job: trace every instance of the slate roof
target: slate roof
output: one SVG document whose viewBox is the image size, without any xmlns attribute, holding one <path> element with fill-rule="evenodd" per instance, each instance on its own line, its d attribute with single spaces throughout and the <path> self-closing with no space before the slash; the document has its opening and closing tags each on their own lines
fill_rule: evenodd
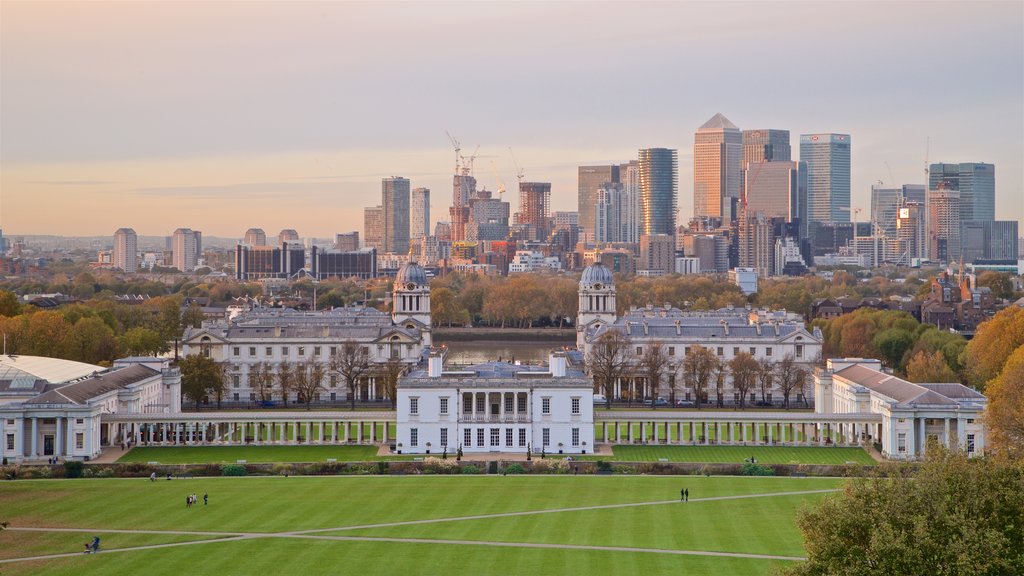
<svg viewBox="0 0 1024 576">
<path fill-rule="evenodd" d="M 974 400 L 985 397 L 958 384 L 916 384 L 862 365 L 853 365 L 836 372 L 835 374 L 852 383 L 863 387 L 894 400 L 899 404 L 909 406 L 933 405 L 955 407 L 959 405 L 958 399 L 969 399 Z M 966 397 L 960 387 L 977 395 Z M 947 397 L 945 391 L 956 395 Z"/>
<path fill-rule="evenodd" d="M 74 382 L 46 392 L 27 401 L 26 404 L 74 404 L 81 405 L 86 404 L 89 400 L 107 393 L 130 385 L 161 373 L 142 365 L 133 365 L 127 367 L 96 374 L 88 378 Z"/>
</svg>

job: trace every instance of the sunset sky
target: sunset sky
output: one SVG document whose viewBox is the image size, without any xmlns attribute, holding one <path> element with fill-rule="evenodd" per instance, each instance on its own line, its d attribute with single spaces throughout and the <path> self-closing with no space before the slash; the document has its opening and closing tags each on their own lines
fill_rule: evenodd
<svg viewBox="0 0 1024 576">
<path fill-rule="evenodd" d="M 0 224 L 5 234 L 107 235 L 126 225 L 143 235 L 168 235 L 177 227 L 191 227 L 208 236 L 241 237 L 250 226 L 275 234 L 285 227 L 316 238 L 362 228 L 362 207 L 379 204 L 382 176 L 403 176 L 432 190 L 432 221 L 447 218 L 455 156 L 444 130 L 461 140 L 466 155 L 480 145 L 475 175 L 488 189 L 497 189 L 497 171 L 516 210 L 518 201 L 510 145 L 529 180 L 551 181 L 554 210 L 577 210 L 576 166 L 633 160 L 639 147 L 678 148 L 680 221 L 691 215 L 693 131 L 719 111 L 742 129 L 788 128 L 796 160 L 800 132 L 851 133 L 853 202 L 867 216 L 872 183 L 923 183 L 927 138 L 932 162 L 990 162 L 996 164 L 997 218 L 1024 220 L 1024 2 L 879 2 L 439 3 L 273 2 L 67 3 L 0 1 Z"/>
</svg>

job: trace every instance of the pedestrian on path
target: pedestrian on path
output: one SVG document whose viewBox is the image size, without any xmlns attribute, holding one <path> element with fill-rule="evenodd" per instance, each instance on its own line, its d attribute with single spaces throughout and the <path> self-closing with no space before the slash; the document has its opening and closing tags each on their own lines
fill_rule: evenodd
<svg viewBox="0 0 1024 576">
<path fill-rule="evenodd" d="M 688 497 L 689 493 L 688 492 L 688 488 L 686 489 L 684 489 L 684 501 L 688 501 Z"/>
<path fill-rule="evenodd" d="M 686 489 L 684 488 L 680 490 L 680 501 L 685 501 L 685 499 Z"/>
</svg>

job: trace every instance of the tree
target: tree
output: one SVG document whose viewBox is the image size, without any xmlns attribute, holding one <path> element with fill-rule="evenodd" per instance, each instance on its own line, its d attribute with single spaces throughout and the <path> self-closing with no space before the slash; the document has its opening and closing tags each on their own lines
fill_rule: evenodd
<svg viewBox="0 0 1024 576">
<path fill-rule="evenodd" d="M 906 353 L 914 344 L 915 340 L 913 333 L 903 329 L 897 328 L 891 328 L 876 335 L 872 341 L 872 345 L 882 356 L 887 366 L 894 369 L 899 368 Z"/>
<path fill-rule="evenodd" d="M 775 367 L 776 373 L 776 379 L 779 389 L 783 396 L 783 406 L 788 410 L 790 407 L 790 397 L 793 392 L 798 389 L 802 389 L 801 382 L 806 376 L 803 370 L 795 361 L 795 357 L 791 354 L 787 354 Z"/>
<path fill-rule="evenodd" d="M 775 376 L 775 366 L 769 359 L 764 359 L 759 362 L 759 367 L 757 379 L 761 394 L 762 401 L 768 401 L 768 394 L 771 392 Z"/>
<path fill-rule="evenodd" d="M 323 364 L 314 357 L 311 356 L 305 361 L 295 366 L 292 374 L 294 382 L 294 388 L 298 395 L 299 400 L 305 403 L 307 411 L 311 409 L 311 404 L 320 390 L 323 390 L 323 380 L 325 373 L 325 368 Z"/>
<path fill-rule="evenodd" d="M 272 365 L 267 362 L 262 362 L 251 365 L 248 374 L 248 379 L 249 387 L 254 390 L 257 396 L 261 402 L 269 402 L 272 398 L 273 390 L 276 377 L 274 373 Z"/>
<path fill-rule="evenodd" d="M 983 417 L 988 431 L 986 442 L 995 454 L 1018 460 L 1024 459 L 1024 346 L 1020 346 L 1009 358 L 998 377 L 990 381 L 986 389 L 988 403 Z"/>
<path fill-rule="evenodd" d="M 981 287 L 988 287 L 995 298 L 1006 299 L 1010 299 L 1014 297 L 1013 285 L 1010 274 L 996 271 L 983 271 L 977 278 L 977 285 Z"/>
<path fill-rule="evenodd" d="M 606 408 L 610 410 L 616 382 L 624 375 L 628 358 L 630 339 L 619 330 L 609 329 L 599 336 L 593 343 L 586 359 L 586 363 L 597 387 L 606 395 Z"/>
<path fill-rule="evenodd" d="M 757 361 L 750 353 L 740 351 L 729 363 L 729 368 L 732 378 L 732 383 L 735 390 L 739 393 L 740 399 L 740 408 L 745 407 L 746 398 L 750 391 L 754 388 L 760 368 Z"/>
<path fill-rule="evenodd" d="M 127 330 L 121 338 L 121 349 L 126 353 L 133 356 L 152 355 L 157 355 L 166 348 L 166 344 L 157 331 L 143 327 L 136 327 Z"/>
<path fill-rule="evenodd" d="M 14 317 L 21 313 L 21 306 L 15 293 L 8 290 L 0 290 L 0 316 Z"/>
<path fill-rule="evenodd" d="M 377 380 L 383 390 L 384 394 L 390 401 L 392 408 L 397 408 L 397 383 L 406 367 L 402 361 L 396 358 L 391 358 L 385 363 L 377 367 Z"/>
<path fill-rule="evenodd" d="M 662 378 L 669 363 L 669 360 L 665 350 L 661 343 L 657 342 L 648 346 L 640 360 L 639 364 L 640 370 L 646 380 L 652 402 L 652 408 L 656 408 L 656 399 L 661 383 Z"/>
<path fill-rule="evenodd" d="M 920 351 L 908 361 L 906 372 L 906 379 L 911 382 L 926 383 L 936 383 L 957 382 L 958 378 L 946 363 L 942 353 L 937 351 L 931 353 Z"/>
<path fill-rule="evenodd" d="M 329 369 L 339 374 L 345 382 L 351 409 L 355 410 L 356 391 L 359 381 L 371 370 L 371 363 L 366 349 L 353 340 L 346 340 L 330 360 Z"/>
<path fill-rule="evenodd" d="M 189 327 L 200 328 L 205 317 L 205 316 L 201 308 L 197 305 L 193 304 L 184 311 L 181 316 L 181 328 L 183 329 Z"/>
<path fill-rule="evenodd" d="M 431 311 L 432 321 L 435 325 L 440 326 L 464 325 L 469 324 L 469 314 L 467 310 L 459 304 L 453 291 L 445 286 L 431 291 Z"/>
<path fill-rule="evenodd" d="M 65 340 L 66 348 L 65 358 L 92 364 L 97 364 L 101 362 L 111 362 L 117 354 L 117 341 L 111 329 L 98 317 L 90 317 L 81 319 L 69 329 Z"/>
<path fill-rule="evenodd" d="M 997 314 L 989 320 L 980 324 L 975 335 L 962 352 L 962 361 L 966 378 L 969 384 L 979 390 L 984 390 L 985 386 L 1002 371 L 1003 366 L 1011 354 L 1024 343 L 1024 307 L 1010 306 Z"/>
<path fill-rule="evenodd" d="M 800 511 L 796 521 L 803 535 L 808 560 L 782 569 L 780 573 L 789 576 L 846 575 L 870 576 L 924 574 L 947 576 L 966 574 L 985 576 L 1024 573 L 1024 523 L 1020 520 L 1024 506 L 1024 466 L 999 459 L 970 459 L 961 452 L 950 452 L 940 446 L 928 449 L 926 461 L 912 479 L 905 478 L 906 470 L 892 463 L 876 467 L 869 475 L 848 481 L 841 493 L 825 497 L 818 506 Z"/>
<path fill-rule="evenodd" d="M 288 402 L 288 398 L 295 385 L 295 374 L 296 366 L 290 360 L 284 359 L 278 365 L 276 378 L 277 382 L 277 386 L 281 394 L 283 405 L 287 406 Z"/>
<path fill-rule="evenodd" d="M 702 401 L 706 393 L 711 377 L 721 364 L 717 356 L 708 348 L 698 345 L 694 345 L 684 359 L 682 369 L 685 385 L 693 390 L 695 397 L 695 406 L 700 410 Z"/>
<path fill-rule="evenodd" d="M 211 395 L 217 395 L 221 393 L 224 387 L 222 366 L 213 359 L 201 354 L 188 355 L 179 362 L 182 378 L 182 393 L 188 399 L 194 401 L 197 410 L 202 399 Z"/>
</svg>

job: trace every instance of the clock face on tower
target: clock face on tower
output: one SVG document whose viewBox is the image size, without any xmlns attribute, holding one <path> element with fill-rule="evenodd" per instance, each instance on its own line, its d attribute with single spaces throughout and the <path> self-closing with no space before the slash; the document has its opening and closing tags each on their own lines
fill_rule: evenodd
<svg viewBox="0 0 1024 576">
<path fill-rule="evenodd" d="M 415 285 L 414 283 L 410 283 L 405 287 L 409 290 L 413 290 L 415 289 Z"/>
<path fill-rule="evenodd" d="M 594 289 L 599 290 L 601 290 L 603 286 L 599 283 L 598 283 L 594 285 Z"/>
</svg>

